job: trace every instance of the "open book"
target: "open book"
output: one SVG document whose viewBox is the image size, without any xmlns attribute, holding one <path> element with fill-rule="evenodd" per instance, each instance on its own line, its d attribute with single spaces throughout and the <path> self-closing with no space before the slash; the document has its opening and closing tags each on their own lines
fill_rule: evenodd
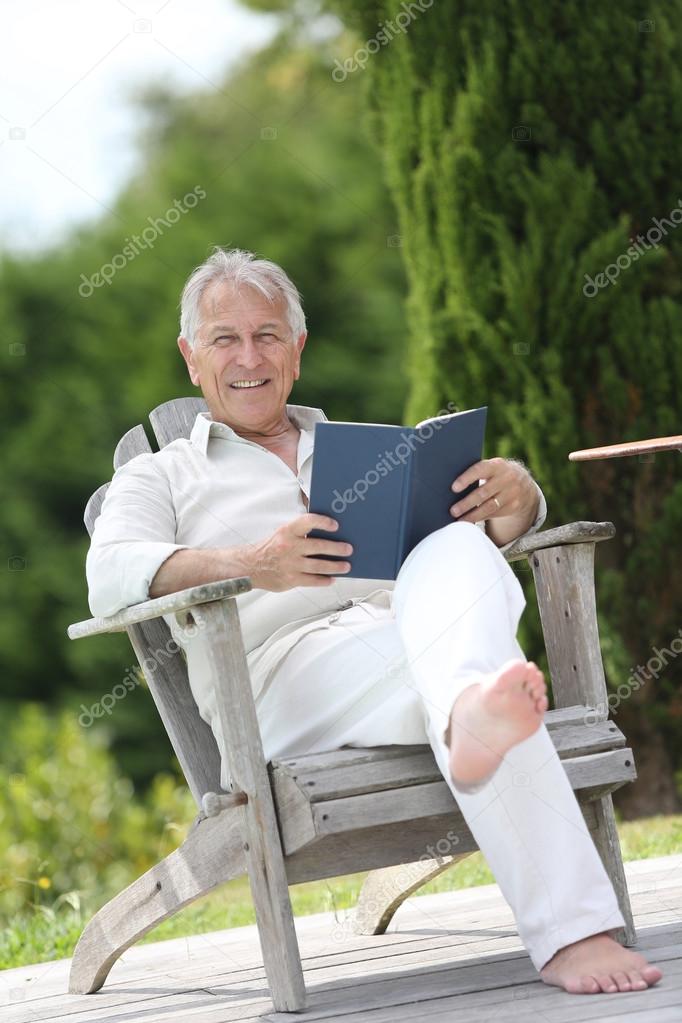
<svg viewBox="0 0 682 1023">
<path fill-rule="evenodd" d="M 338 532 L 312 531 L 308 535 L 349 542 L 355 550 L 350 559 L 351 571 L 340 576 L 383 580 L 395 579 L 403 562 L 411 550 L 428 534 L 455 521 L 449 510 L 451 506 L 478 486 L 478 482 L 455 494 L 450 486 L 460 474 L 482 457 L 487 406 L 428 419 L 414 427 L 336 422 L 316 422 L 309 511 L 330 516 L 339 522 Z"/>
</svg>

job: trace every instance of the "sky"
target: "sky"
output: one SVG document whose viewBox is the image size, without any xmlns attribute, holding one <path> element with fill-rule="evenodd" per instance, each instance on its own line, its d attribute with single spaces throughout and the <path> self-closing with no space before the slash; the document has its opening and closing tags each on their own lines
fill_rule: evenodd
<svg viewBox="0 0 682 1023">
<path fill-rule="evenodd" d="M 230 64 L 265 44 L 277 30 L 275 17 L 248 11 L 233 0 L 0 0 L 0 248 L 25 251 L 57 245 L 71 227 L 99 217 L 136 167 L 138 132 L 143 129 L 130 97 L 141 84 L 160 81 L 182 92 L 212 88 Z"/>
</svg>

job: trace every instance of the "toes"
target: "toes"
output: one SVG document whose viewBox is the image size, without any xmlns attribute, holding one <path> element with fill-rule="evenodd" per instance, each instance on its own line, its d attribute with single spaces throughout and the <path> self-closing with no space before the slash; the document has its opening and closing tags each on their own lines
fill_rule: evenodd
<svg viewBox="0 0 682 1023">
<path fill-rule="evenodd" d="M 596 978 L 588 975 L 580 977 L 580 982 L 578 987 L 572 991 L 566 985 L 566 990 L 570 993 L 576 993 L 595 994 L 600 992 L 601 988 Z"/>
<path fill-rule="evenodd" d="M 536 683 L 543 688 L 546 689 L 545 679 L 543 673 L 536 666 L 535 670 L 534 675 Z"/>
<path fill-rule="evenodd" d="M 644 979 L 639 971 L 633 970 L 628 972 L 628 976 L 632 990 L 642 990 L 648 987 L 647 981 Z"/>
<path fill-rule="evenodd" d="M 535 678 L 527 681 L 527 691 L 530 698 L 534 704 L 537 713 L 544 713 L 548 708 L 548 699 L 545 685 L 541 675 L 539 679 Z"/>
<path fill-rule="evenodd" d="M 662 971 L 654 966 L 648 965 L 642 968 L 639 972 L 642 977 L 648 985 L 655 985 L 663 976 Z"/>
<path fill-rule="evenodd" d="M 629 976 L 625 972 L 619 971 L 615 971 L 613 975 L 613 980 L 617 986 L 619 991 L 630 991 L 632 986 Z"/>
</svg>

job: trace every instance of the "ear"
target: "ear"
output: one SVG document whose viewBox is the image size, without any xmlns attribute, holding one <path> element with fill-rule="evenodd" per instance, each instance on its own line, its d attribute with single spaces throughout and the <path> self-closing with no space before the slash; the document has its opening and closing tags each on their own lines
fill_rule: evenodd
<svg viewBox="0 0 682 1023">
<path fill-rule="evenodd" d="M 294 379 L 298 380 L 300 376 L 300 368 L 301 354 L 307 338 L 307 333 L 303 332 L 295 342 L 296 352 L 296 358 L 294 370 Z"/>
<path fill-rule="evenodd" d="M 195 366 L 193 349 L 185 337 L 179 336 L 177 340 L 178 345 L 188 369 L 188 373 L 192 383 L 196 386 L 200 386 L 200 380 L 199 373 Z"/>
</svg>

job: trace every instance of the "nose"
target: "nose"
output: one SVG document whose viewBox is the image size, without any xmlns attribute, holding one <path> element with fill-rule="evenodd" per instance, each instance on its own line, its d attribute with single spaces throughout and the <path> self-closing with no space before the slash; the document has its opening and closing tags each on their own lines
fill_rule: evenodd
<svg viewBox="0 0 682 1023">
<path fill-rule="evenodd" d="M 256 344 L 251 336 L 245 336 L 240 345 L 237 360 L 238 364 L 250 369 L 257 367 L 261 361 L 261 354 Z"/>
</svg>

